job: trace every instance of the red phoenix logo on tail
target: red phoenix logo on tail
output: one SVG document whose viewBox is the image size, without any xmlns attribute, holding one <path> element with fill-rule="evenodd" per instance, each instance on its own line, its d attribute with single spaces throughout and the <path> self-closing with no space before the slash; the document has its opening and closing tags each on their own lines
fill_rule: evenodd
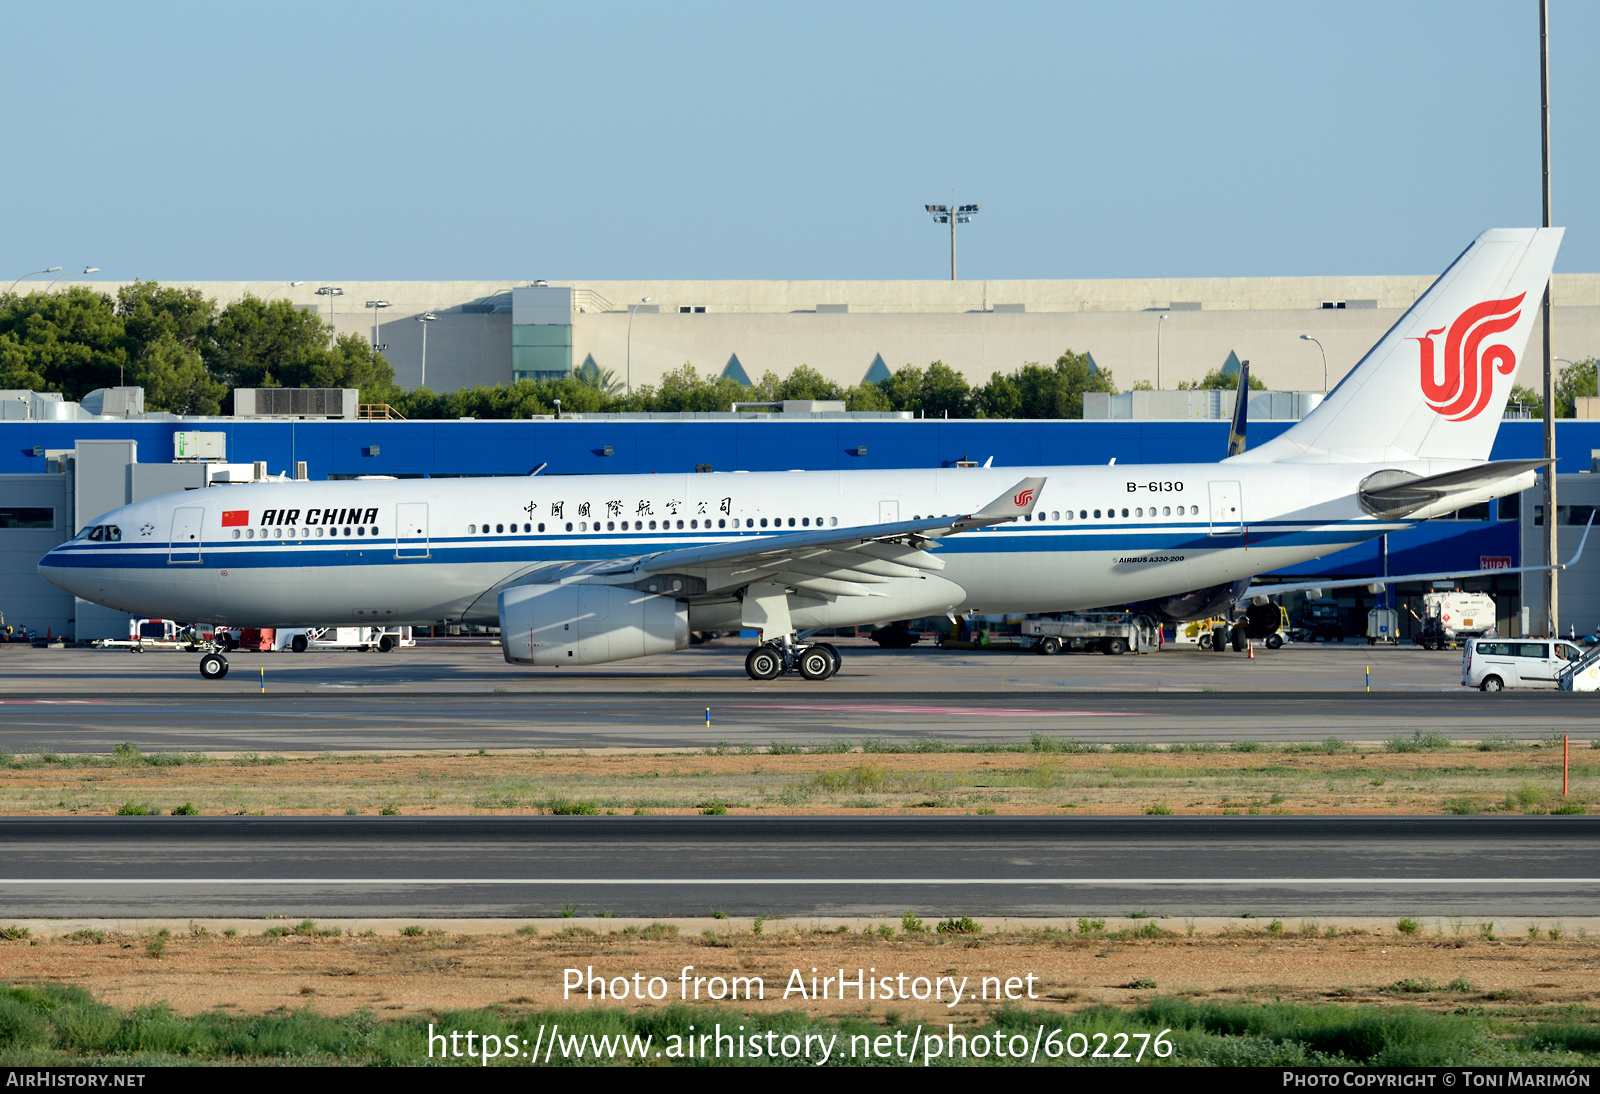
<svg viewBox="0 0 1600 1094">
<path fill-rule="evenodd" d="M 1031 488 L 1022 491 L 1013 496 L 1013 502 L 1018 508 L 1027 506 L 1033 498 L 1035 491 Z"/>
<path fill-rule="evenodd" d="M 1439 328 L 1417 338 L 1421 347 L 1421 389 L 1431 409 L 1452 421 L 1468 421 L 1484 410 L 1493 394 L 1495 374 L 1511 375 L 1517 367 L 1516 354 L 1505 344 L 1482 345 L 1485 340 L 1512 328 L 1519 319 L 1524 293 L 1512 298 L 1482 302 L 1465 310 L 1448 328 L 1442 362 L 1436 363 L 1434 338 L 1447 329 Z"/>
</svg>

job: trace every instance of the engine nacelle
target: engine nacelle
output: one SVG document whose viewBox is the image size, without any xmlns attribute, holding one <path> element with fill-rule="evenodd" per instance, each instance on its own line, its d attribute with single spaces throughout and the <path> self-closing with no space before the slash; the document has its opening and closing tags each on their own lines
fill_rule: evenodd
<svg viewBox="0 0 1600 1094">
<path fill-rule="evenodd" d="M 684 649 L 689 643 L 687 604 L 668 597 L 610 585 L 578 584 L 542 585 L 511 587 L 498 595 L 498 611 L 504 657 L 509 663 L 546 666 L 598 664 Z"/>
<path fill-rule="evenodd" d="M 1135 611 L 1151 614 L 1163 622 L 1184 622 L 1207 618 L 1227 612 L 1248 590 L 1251 580 L 1246 578 L 1232 582 L 1209 587 L 1178 595 L 1137 602 L 1131 606 Z"/>
</svg>

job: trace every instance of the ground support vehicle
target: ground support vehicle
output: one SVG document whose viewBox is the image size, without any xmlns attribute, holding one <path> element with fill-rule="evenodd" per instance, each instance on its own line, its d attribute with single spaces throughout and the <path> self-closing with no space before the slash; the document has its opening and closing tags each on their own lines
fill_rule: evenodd
<svg viewBox="0 0 1600 1094">
<path fill-rule="evenodd" d="M 1174 626 L 1173 644 L 1178 646 L 1191 645 L 1201 650 L 1210 651 L 1213 647 L 1215 632 L 1220 628 L 1225 629 L 1231 626 L 1226 619 L 1218 617 L 1179 623 Z"/>
<path fill-rule="evenodd" d="M 1558 690 L 1588 692 L 1600 691 L 1600 646 L 1591 646 L 1576 660 L 1570 661 L 1559 674 L 1557 684 Z"/>
<path fill-rule="evenodd" d="M 1499 691 L 1508 688 L 1561 688 L 1562 676 L 1570 674 L 1573 667 L 1584 664 L 1585 651 L 1565 640 L 1471 638 L 1466 641 L 1462 665 L 1462 685 L 1476 687 L 1485 692 Z"/>
<path fill-rule="evenodd" d="M 921 641 L 921 635 L 904 622 L 898 622 L 876 628 L 870 635 L 871 639 L 884 649 L 905 649 Z"/>
<path fill-rule="evenodd" d="M 349 650 L 391 652 L 397 648 L 416 645 L 412 627 L 377 627 L 277 628 L 273 648 L 298 653 L 319 649 L 323 650 L 342 649 Z"/>
<path fill-rule="evenodd" d="M 1064 652 L 1098 651 L 1111 656 L 1128 652 L 1150 652 L 1161 643 L 1156 626 L 1149 617 L 1122 612 L 1074 612 L 1024 618 L 1019 642 L 1041 654 L 1052 655 Z"/>
<path fill-rule="evenodd" d="M 1460 644 L 1473 637 L 1494 637 L 1496 632 L 1496 603 L 1488 594 L 1454 591 L 1425 593 L 1421 630 L 1414 641 L 1428 649 L 1443 649 Z"/>
<path fill-rule="evenodd" d="M 166 650 L 178 650 L 189 652 L 212 648 L 216 640 L 216 634 L 206 627 L 178 623 L 172 620 L 143 618 L 130 621 L 129 639 L 105 639 L 92 642 L 93 648 L 110 649 L 125 649 L 135 652 Z"/>
<path fill-rule="evenodd" d="M 1330 597 L 1307 601 L 1301 626 L 1309 633 L 1311 641 L 1322 640 L 1332 642 L 1343 642 L 1346 635 L 1338 602 Z"/>
<path fill-rule="evenodd" d="M 1391 645 L 1398 644 L 1398 612 L 1393 609 L 1375 609 L 1368 611 L 1367 643 L 1370 647 L 1380 642 Z"/>
</svg>

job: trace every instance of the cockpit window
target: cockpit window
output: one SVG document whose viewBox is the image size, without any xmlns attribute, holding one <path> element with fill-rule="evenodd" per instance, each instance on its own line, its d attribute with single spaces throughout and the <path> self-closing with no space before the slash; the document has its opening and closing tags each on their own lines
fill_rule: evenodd
<svg viewBox="0 0 1600 1094">
<path fill-rule="evenodd" d="M 121 532 L 119 526 L 113 525 L 106 525 L 105 530 L 104 540 L 114 542 L 119 542 L 121 538 Z"/>
<path fill-rule="evenodd" d="M 99 541 L 103 539 L 104 531 L 104 526 L 94 526 L 89 530 L 88 539 L 92 541 Z"/>
<path fill-rule="evenodd" d="M 103 542 L 119 542 L 121 538 L 121 532 L 119 527 L 115 525 L 98 525 L 84 530 L 79 536 L 92 541 Z"/>
</svg>

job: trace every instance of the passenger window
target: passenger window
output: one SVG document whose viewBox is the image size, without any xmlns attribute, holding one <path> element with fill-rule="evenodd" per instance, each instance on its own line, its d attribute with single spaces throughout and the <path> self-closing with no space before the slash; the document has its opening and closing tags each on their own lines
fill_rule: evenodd
<svg viewBox="0 0 1600 1094">
<path fill-rule="evenodd" d="M 470 524 L 469 527 L 469 534 L 476 534 L 477 530 L 475 524 Z M 320 528 L 319 530 L 319 536 L 320 534 Z"/>
<path fill-rule="evenodd" d="M 837 526 L 838 522 L 838 517 L 829 517 L 829 526 Z"/>
<path fill-rule="evenodd" d="M 241 530 L 236 528 L 232 532 L 232 538 L 236 540 L 241 538 Z"/>
<path fill-rule="evenodd" d="M 538 525 L 537 531 L 541 533 L 545 532 L 545 524 L 541 522 Z"/>
<path fill-rule="evenodd" d="M 718 528 L 726 528 L 726 519 L 718 519 Z"/>
<path fill-rule="evenodd" d="M 571 532 L 573 527 L 571 522 L 566 522 L 566 531 Z"/>
<path fill-rule="evenodd" d="M 1100 519 L 1102 515 L 1102 511 L 1097 509 L 1093 511 L 1094 519 Z"/>
</svg>

